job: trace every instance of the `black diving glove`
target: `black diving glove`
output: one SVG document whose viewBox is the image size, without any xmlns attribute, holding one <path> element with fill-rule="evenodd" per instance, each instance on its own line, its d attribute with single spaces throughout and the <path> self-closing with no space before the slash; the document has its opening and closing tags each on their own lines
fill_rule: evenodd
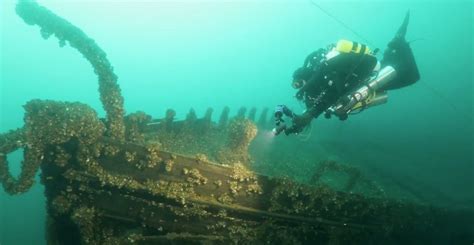
<svg viewBox="0 0 474 245">
<path fill-rule="evenodd" d="M 285 129 L 285 134 L 288 135 L 293 134 L 297 134 L 303 131 L 304 128 L 310 124 L 313 118 L 313 114 L 307 112 L 301 115 L 294 115 L 293 119 L 293 123 L 291 127 Z"/>
</svg>

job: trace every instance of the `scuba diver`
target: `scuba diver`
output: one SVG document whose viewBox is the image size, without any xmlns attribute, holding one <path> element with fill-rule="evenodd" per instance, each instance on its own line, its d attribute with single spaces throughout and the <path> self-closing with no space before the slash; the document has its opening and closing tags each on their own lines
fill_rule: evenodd
<svg viewBox="0 0 474 245">
<path fill-rule="evenodd" d="M 348 115 L 360 112 L 366 108 L 385 103 L 387 99 L 387 90 L 398 89 L 413 84 L 421 78 L 409 44 L 405 39 L 409 17 L 409 13 L 407 13 L 403 22 L 395 36 L 388 44 L 380 62 L 375 56 L 379 49 L 372 51 L 366 45 L 345 40 L 341 40 L 325 48 L 321 48 L 307 56 L 303 65 L 294 72 L 292 86 L 298 90 L 295 97 L 299 100 L 304 102 L 306 109 L 303 114 L 297 115 L 284 105 L 278 105 L 275 110 L 275 121 L 276 127 L 272 132 L 277 135 L 283 132 L 287 135 L 300 133 L 315 118 L 324 113 L 325 118 L 330 118 L 334 115 L 341 120 L 346 120 Z M 293 124 L 288 127 L 285 123 L 283 116 L 291 118 Z"/>
</svg>

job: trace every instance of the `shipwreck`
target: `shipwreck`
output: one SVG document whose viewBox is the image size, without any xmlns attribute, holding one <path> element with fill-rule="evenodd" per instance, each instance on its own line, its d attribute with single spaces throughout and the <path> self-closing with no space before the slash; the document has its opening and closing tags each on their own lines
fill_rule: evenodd
<svg viewBox="0 0 474 245">
<path fill-rule="evenodd" d="M 192 109 L 185 120 L 177 121 L 173 110 L 168 110 L 162 118 L 153 118 L 142 111 L 126 115 L 117 78 L 105 53 L 93 40 L 77 27 L 38 4 L 30 1 L 18 1 L 16 12 L 27 24 L 39 26 L 43 39 L 54 35 L 62 46 L 67 44 L 81 53 L 91 64 L 98 77 L 100 98 L 106 113 L 106 118 L 100 118 L 92 108 L 83 103 L 33 100 L 25 105 L 24 127 L 0 134 L 0 180 L 6 192 L 13 195 L 26 192 L 33 185 L 35 176 L 40 169 L 47 200 L 47 244 L 316 244 L 320 243 L 339 244 L 471 244 L 474 236 L 473 212 L 469 209 L 458 210 L 398 200 L 384 196 L 376 186 L 353 167 L 330 161 L 321 162 L 310 183 L 300 183 L 290 178 L 269 177 L 253 171 L 249 159 L 249 148 L 253 140 L 258 142 L 259 130 L 271 127 L 266 109 L 257 114 L 257 109 L 241 108 L 235 116 L 229 116 L 230 108 L 225 108 L 217 122 L 211 121 L 213 110 L 209 109 L 203 117 L 198 117 Z M 16 179 L 10 174 L 7 158 L 9 153 L 21 148 L 25 151 L 21 173 Z M 330 172 L 347 176 L 346 184 L 339 189 L 319 183 L 322 177 Z M 351 191 L 358 185 L 363 185 L 372 190 L 372 195 Z"/>
</svg>

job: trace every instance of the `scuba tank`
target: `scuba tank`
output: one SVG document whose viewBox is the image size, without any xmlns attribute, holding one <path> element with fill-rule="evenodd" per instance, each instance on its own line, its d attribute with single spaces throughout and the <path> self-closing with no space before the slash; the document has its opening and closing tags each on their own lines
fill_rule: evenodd
<svg viewBox="0 0 474 245">
<path fill-rule="evenodd" d="M 359 44 L 358 42 L 354 42 L 342 39 L 343 40 L 339 40 L 336 45 L 335 50 L 342 53 L 350 53 L 372 55 L 370 48 L 363 44 Z"/>
<path fill-rule="evenodd" d="M 362 110 L 368 107 L 382 104 L 387 101 L 387 96 L 385 92 L 376 91 L 385 85 L 396 76 L 396 70 L 391 66 L 386 66 L 378 73 L 376 77 L 371 80 L 365 85 L 357 89 L 357 90 L 342 98 L 334 105 L 330 107 L 326 110 L 325 117 L 328 118 L 333 114 L 339 117 L 339 119 L 343 120 L 347 119 L 348 114 L 355 110 Z"/>
<path fill-rule="evenodd" d="M 375 92 L 364 101 L 363 102 L 365 103 L 360 102 L 353 106 L 350 111 L 353 112 L 357 110 L 361 110 L 378 105 L 380 105 L 386 103 L 388 99 L 388 96 L 386 92 L 384 91 L 382 92 Z"/>
<path fill-rule="evenodd" d="M 328 61 L 332 59 L 340 54 L 348 54 L 367 55 L 374 56 L 375 54 L 367 45 L 342 39 L 341 39 L 334 45 L 328 47 L 325 54 L 323 54 L 324 60 L 324 61 Z"/>
</svg>

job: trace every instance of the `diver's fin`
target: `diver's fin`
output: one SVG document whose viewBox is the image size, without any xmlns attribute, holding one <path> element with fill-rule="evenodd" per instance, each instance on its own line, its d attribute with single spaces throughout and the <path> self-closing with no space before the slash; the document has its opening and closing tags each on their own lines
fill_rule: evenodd
<svg viewBox="0 0 474 245">
<path fill-rule="evenodd" d="M 402 24 L 398 30 L 396 34 L 396 38 L 399 39 L 403 39 L 404 41 L 407 30 L 407 28 L 409 21 L 410 13 L 408 10 L 405 16 L 404 20 Z"/>
<path fill-rule="evenodd" d="M 391 81 L 386 85 L 384 86 L 383 90 L 388 90 L 395 89 L 403 87 L 410 85 L 414 83 L 420 79 L 420 75 L 415 60 L 413 53 L 408 43 L 405 39 L 407 28 L 409 21 L 409 11 L 407 11 L 404 20 L 402 24 L 398 30 L 394 38 L 388 43 L 387 48 L 384 53 L 384 57 L 381 61 L 382 67 L 389 65 L 393 67 L 397 72 L 396 78 Z"/>
</svg>

